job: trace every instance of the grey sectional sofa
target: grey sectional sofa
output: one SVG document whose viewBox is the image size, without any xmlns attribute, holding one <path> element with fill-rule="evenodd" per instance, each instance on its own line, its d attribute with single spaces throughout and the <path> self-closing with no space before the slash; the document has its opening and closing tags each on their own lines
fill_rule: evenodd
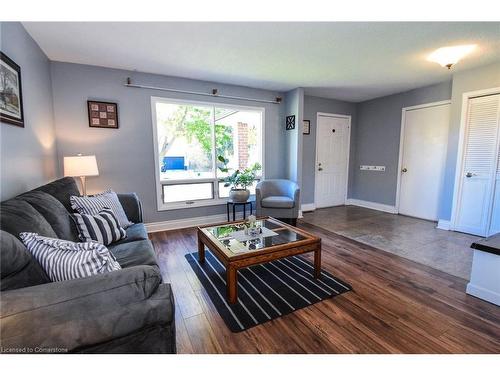
<svg viewBox="0 0 500 375">
<path fill-rule="evenodd" d="M 68 197 L 80 194 L 73 178 L 63 178 L 1 203 L 0 208 L 1 271 L 0 314 L 0 345 L 4 353 L 60 353 L 68 352 L 91 353 L 176 353 L 173 294 L 170 285 L 163 283 L 153 247 L 149 240 L 143 222 L 140 202 L 135 194 L 117 194 L 129 219 L 136 224 L 127 229 L 127 238 L 109 246 L 123 270 L 86 278 L 60 282 L 51 282 L 44 271 L 23 245 L 18 236 L 21 231 L 37 232 L 41 235 L 77 241 L 78 235 L 77 230 L 69 214 L 71 210 Z"/>
</svg>

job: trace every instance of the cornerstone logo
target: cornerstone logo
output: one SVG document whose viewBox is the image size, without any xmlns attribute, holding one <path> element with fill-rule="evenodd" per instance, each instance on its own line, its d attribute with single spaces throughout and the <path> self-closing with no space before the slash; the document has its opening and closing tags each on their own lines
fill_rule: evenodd
<svg viewBox="0 0 500 375">
<path fill-rule="evenodd" d="M 45 354 L 56 353 L 66 353 L 69 351 L 68 348 L 56 347 L 0 347 L 0 354 L 32 354 L 41 353 Z"/>
</svg>

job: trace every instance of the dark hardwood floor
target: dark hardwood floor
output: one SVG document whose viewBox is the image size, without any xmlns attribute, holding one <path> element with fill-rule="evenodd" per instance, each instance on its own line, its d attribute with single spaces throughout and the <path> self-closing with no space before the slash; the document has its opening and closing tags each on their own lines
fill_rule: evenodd
<svg viewBox="0 0 500 375">
<path fill-rule="evenodd" d="M 321 237 L 323 252 L 323 268 L 351 284 L 355 290 L 340 296 L 318 303 L 288 315 L 239 333 L 233 333 L 228 329 L 184 257 L 185 253 L 197 251 L 196 228 L 154 233 L 150 235 L 156 250 L 165 281 L 172 284 L 176 301 L 177 348 L 179 353 L 500 353 L 500 308 L 464 293 L 467 281 L 426 266 L 354 241 L 307 223 L 299 222 L 299 226 Z"/>
</svg>

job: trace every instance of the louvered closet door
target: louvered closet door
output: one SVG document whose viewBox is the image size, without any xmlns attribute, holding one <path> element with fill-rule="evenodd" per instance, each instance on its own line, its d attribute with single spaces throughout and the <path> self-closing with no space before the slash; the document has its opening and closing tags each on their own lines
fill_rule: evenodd
<svg viewBox="0 0 500 375">
<path fill-rule="evenodd" d="M 495 187 L 495 181 L 498 175 L 497 164 L 499 158 L 498 151 L 500 95 L 491 95 L 470 99 L 468 105 L 465 139 L 464 158 L 462 165 L 461 185 L 459 195 L 459 202 L 455 225 L 455 230 L 482 236 L 488 235 L 492 221 L 493 203 L 493 197 L 500 194 Z"/>
<path fill-rule="evenodd" d="M 495 185 L 492 214 L 491 215 L 491 222 L 489 230 L 487 234 L 488 236 L 493 234 L 500 233 L 500 140 L 499 142 L 499 146 L 497 164 L 496 168 Z M 498 132 L 500 133 L 500 127 Z"/>
</svg>

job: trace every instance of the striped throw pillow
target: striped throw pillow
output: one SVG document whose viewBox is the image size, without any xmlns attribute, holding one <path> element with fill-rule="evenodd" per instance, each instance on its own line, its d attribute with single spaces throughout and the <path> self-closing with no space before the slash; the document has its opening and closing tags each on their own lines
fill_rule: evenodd
<svg viewBox="0 0 500 375">
<path fill-rule="evenodd" d="M 28 250 L 40 264 L 47 274 L 52 282 L 61 281 L 87 277 L 110 272 L 122 269 L 111 252 L 103 245 L 96 242 L 84 242 L 78 243 L 54 238 L 50 238 L 41 236 L 36 233 L 23 232 L 19 235 Z"/>
<path fill-rule="evenodd" d="M 108 245 L 112 243 L 120 240 L 126 237 L 126 232 L 120 225 L 116 217 L 111 209 L 105 209 L 96 215 L 80 214 L 76 213 L 71 215 L 77 225 L 81 240 L 85 242 L 96 241 L 104 245 Z"/>
<path fill-rule="evenodd" d="M 101 193 L 91 196 L 79 197 L 81 196 L 71 196 L 70 199 L 71 207 L 80 214 L 95 215 L 99 214 L 99 212 L 105 208 L 111 209 L 119 221 L 121 227 L 126 228 L 133 224 L 128 218 L 120 202 L 119 201 L 116 193 L 110 189 L 109 189 Z"/>
</svg>

